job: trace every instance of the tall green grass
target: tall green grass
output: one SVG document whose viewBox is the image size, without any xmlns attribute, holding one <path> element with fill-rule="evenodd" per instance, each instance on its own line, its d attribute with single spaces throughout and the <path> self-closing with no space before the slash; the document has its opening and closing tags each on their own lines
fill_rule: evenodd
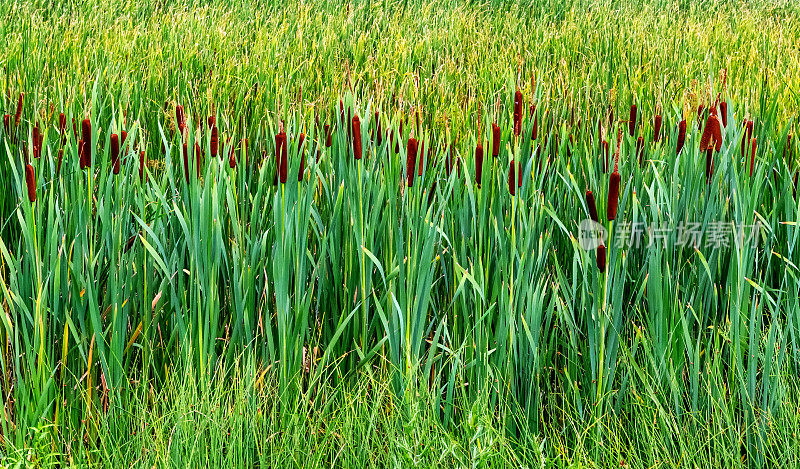
<svg viewBox="0 0 800 469">
<path fill-rule="evenodd" d="M 14 114 L 18 92 L 25 92 L 22 124 L 11 134 L 2 129 L 2 269 L 0 458 L 33 463 L 215 465 L 583 465 L 790 465 L 796 452 L 800 303 L 796 142 L 786 149 L 787 134 L 796 134 L 798 13 L 792 4 L 643 2 L 634 9 L 614 2 L 522 5 L 404 2 L 215 3 L 132 2 L 42 6 L 30 1 L 0 6 L 6 47 L 0 54 L 4 113 Z M 626 224 L 674 228 L 688 221 L 704 232 L 759 225 L 758 243 L 683 246 L 671 230 L 665 245 L 620 246 Z M 712 104 L 719 94 L 728 104 L 728 122 L 709 182 L 697 106 Z M 595 193 L 601 220 L 610 231 L 606 272 L 597 271 L 595 251 L 579 246 L 579 223 L 589 217 L 583 193 Z M 69 126 L 59 175 L 58 113 L 92 122 L 92 168 L 80 170 L 77 139 Z M 602 171 L 602 140 L 620 151 L 621 190 L 617 220 L 606 222 L 609 174 Z M 36 202 L 29 201 L 23 167 L 36 123 L 45 131 L 42 158 L 30 160 L 36 175 Z M 741 149 L 744 118 L 754 119 L 758 144 L 753 177 Z M 128 132 L 119 176 L 112 173 L 110 134 Z M 512 135 L 512 102 L 518 86 L 526 102 L 521 137 Z M 288 138 L 287 182 L 280 182 L 275 136 L 284 130 Z M 406 181 L 406 141 L 420 140 L 412 187 Z M 364 158 L 353 159 L 351 116 L 360 117 Z M 212 159 L 208 115 L 216 116 L 222 158 Z M 476 182 L 474 150 L 481 141 L 486 150 L 480 184 Z M 516 195 L 508 193 L 509 162 L 520 162 Z M 676 155 L 678 121 L 688 120 L 687 145 Z M 627 133 L 627 109 L 638 104 L 637 134 Z M 500 155 L 492 157 L 492 123 L 501 128 Z M 186 108 L 187 130 L 182 135 L 174 113 L 178 103 Z M 664 116 L 660 142 L 651 141 L 655 114 Z M 139 177 L 139 151 L 149 158 L 144 180 Z M 646 143 L 641 165 L 635 147 L 640 134 Z M 325 124 L 332 126 L 332 146 L 325 146 Z"/>
</svg>

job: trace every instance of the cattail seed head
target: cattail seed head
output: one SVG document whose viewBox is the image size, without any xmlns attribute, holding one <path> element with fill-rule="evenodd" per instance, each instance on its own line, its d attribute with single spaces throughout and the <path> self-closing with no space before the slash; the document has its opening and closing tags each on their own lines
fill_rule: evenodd
<svg viewBox="0 0 800 469">
<path fill-rule="evenodd" d="M 602 244 L 597 247 L 596 252 L 596 263 L 598 270 L 601 274 L 605 273 L 606 267 L 606 247 Z"/>
<path fill-rule="evenodd" d="M 33 155 L 35 159 L 38 159 L 40 155 L 40 130 L 37 124 L 32 131 L 32 137 Z"/>
<path fill-rule="evenodd" d="M 534 115 L 532 127 L 531 136 L 531 140 L 536 140 L 537 138 L 538 124 L 537 116 Z"/>
<path fill-rule="evenodd" d="M 288 160 L 288 153 L 287 136 L 285 132 L 281 130 L 280 137 L 281 142 L 280 149 L 280 180 L 281 184 L 285 184 L 287 182 Z"/>
<path fill-rule="evenodd" d="M 607 220 L 611 221 L 615 219 L 617 215 L 619 194 L 620 192 L 620 186 L 621 178 L 619 173 L 615 170 L 610 176 L 607 209 Z"/>
<path fill-rule="evenodd" d="M 414 179 L 416 165 L 416 161 L 418 146 L 418 141 L 412 137 L 408 139 L 407 146 L 407 159 L 406 166 L 407 186 L 412 188 Z"/>
<path fill-rule="evenodd" d="M 30 163 L 27 163 L 25 169 L 25 174 L 27 189 L 29 200 L 32 203 L 36 201 L 36 184 L 34 170 Z"/>
<path fill-rule="evenodd" d="M 177 105 L 176 108 L 175 114 L 180 134 L 183 135 L 186 124 L 185 117 L 185 113 L 184 109 L 182 105 Z"/>
<path fill-rule="evenodd" d="M 216 158 L 219 153 L 218 148 L 219 144 L 219 140 L 218 129 L 216 125 L 211 126 L 210 149 L 210 153 L 212 158 Z"/>
<path fill-rule="evenodd" d="M 721 122 L 723 127 L 727 127 L 727 102 L 725 101 L 721 101 L 719 105 Z"/>
<path fill-rule="evenodd" d="M 233 148 L 231 147 L 229 150 L 229 161 L 228 161 L 230 169 L 235 169 L 236 167 L 237 162 Z"/>
<path fill-rule="evenodd" d="M 210 115 L 207 120 L 207 123 L 208 127 L 212 128 L 216 126 L 216 120 L 214 115 Z"/>
<path fill-rule="evenodd" d="M 359 161 L 362 157 L 362 138 L 360 124 L 360 120 L 358 116 L 354 116 L 352 119 L 353 147 L 354 158 Z"/>
<path fill-rule="evenodd" d="M 113 166 L 113 174 L 119 174 L 120 168 L 119 156 L 120 152 L 120 147 L 119 136 L 116 134 L 112 134 L 110 137 L 110 150 L 111 158 Z"/>
<path fill-rule="evenodd" d="M 523 97 L 521 92 L 518 88 L 515 93 L 514 102 L 513 116 L 514 126 L 514 135 L 519 136 L 521 132 L 522 125 L 523 107 Z"/>
<path fill-rule="evenodd" d="M 379 117 L 379 113 L 376 111 L 374 115 L 374 119 L 376 124 L 375 135 L 377 146 L 379 146 L 382 144 L 383 134 L 381 126 L 380 118 Z"/>
<path fill-rule="evenodd" d="M 512 197 L 516 195 L 516 167 L 512 158 L 509 166 L 508 175 L 508 186 L 509 192 Z"/>
<path fill-rule="evenodd" d="M 589 213 L 590 219 L 599 224 L 599 219 L 594 196 L 591 190 L 587 190 L 585 194 L 585 199 Z"/>
<path fill-rule="evenodd" d="M 84 119 L 81 125 L 83 145 L 83 152 L 84 154 L 86 167 L 90 167 L 92 162 L 92 148 L 91 125 L 91 121 L 88 119 Z"/>
<path fill-rule="evenodd" d="M 419 147 L 418 156 L 419 154 L 418 163 L 418 176 L 422 176 L 423 175 L 424 167 L 425 145 L 424 141 L 421 140 L 419 143 Z"/>
<path fill-rule="evenodd" d="M 66 129 L 66 123 L 67 125 L 66 117 L 64 113 L 60 113 L 59 116 L 59 134 L 63 135 Z"/>
<path fill-rule="evenodd" d="M 630 108 L 629 125 L 629 132 L 630 136 L 634 136 L 635 132 L 637 115 L 637 107 L 634 103 Z"/>
<path fill-rule="evenodd" d="M 751 141 L 751 148 L 750 169 L 749 173 L 750 177 L 752 177 L 754 168 L 755 157 L 756 153 L 757 145 L 756 137 L 753 137 Z"/>
<path fill-rule="evenodd" d="M 23 107 L 24 93 L 20 93 L 19 96 L 16 111 L 14 120 L 14 124 L 15 128 L 18 128 L 21 120 L 22 111 Z"/>
<path fill-rule="evenodd" d="M 325 143 L 325 147 L 331 147 L 332 143 L 332 136 L 331 129 L 329 124 L 325 124 L 324 127 Z"/>
<path fill-rule="evenodd" d="M 483 155 L 484 151 L 481 143 L 478 143 L 476 147 L 475 154 L 475 179 L 477 187 L 481 188 L 482 173 L 483 159 Z"/>
<path fill-rule="evenodd" d="M 655 116 L 654 129 L 653 141 L 658 142 L 660 138 L 660 132 L 662 124 L 662 116 L 660 115 Z"/>
<path fill-rule="evenodd" d="M 120 142 L 122 147 L 124 148 L 124 145 L 127 139 L 128 134 L 127 132 L 123 130 L 120 135 Z"/>
<path fill-rule="evenodd" d="M 5 114 L 3 118 L 4 130 L 4 131 L 6 135 L 10 135 L 11 132 L 10 119 L 11 116 L 9 114 Z"/>
<path fill-rule="evenodd" d="M 492 125 L 492 156 L 496 158 L 499 156 L 500 150 L 500 146 L 501 134 L 499 126 L 494 123 Z"/>
<path fill-rule="evenodd" d="M 685 143 L 687 126 L 686 120 L 684 118 L 679 124 L 679 129 L 677 143 L 676 151 L 676 155 L 680 153 Z"/>
</svg>

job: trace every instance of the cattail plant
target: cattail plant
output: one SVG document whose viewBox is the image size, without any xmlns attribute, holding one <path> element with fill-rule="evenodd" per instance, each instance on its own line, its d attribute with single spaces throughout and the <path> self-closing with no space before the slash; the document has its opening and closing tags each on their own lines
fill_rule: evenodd
<svg viewBox="0 0 800 469">
<path fill-rule="evenodd" d="M 636 104 L 632 104 L 630 108 L 629 123 L 628 121 L 629 127 L 629 132 L 630 136 L 634 136 L 635 132 L 637 116 L 637 108 Z"/>
<path fill-rule="evenodd" d="M 229 146 L 229 155 L 228 162 L 229 166 L 231 169 L 235 169 L 237 164 L 237 160 L 236 159 L 234 150 L 232 146 Z"/>
<path fill-rule="evenodd" d="M 793 148 L 792 145 L 792 135 L 788 133 L 787 137 L 787 141 L 785 146 L 783 150 L 783 158 L 786 162 L 787 166 L 791 171 L 792 165 Z M 787 160 L 787 153 L 789 158 Z M 788 148 L 788 152 L 787 151 Z"/>
<path fill-rule="evenodd" d="M 353 136 L 352 140 L 354 159 L 359 160 L 362 158 L 362 140 L 360 124 L 360 120 L 357 115 L 352 118 L 352 130 Z"/>
<path fill-rule="evenodd" d="M 110 150 L 111 158 L 113 166 L 113 174 L 119 174 L 120 166 L 119 161 L 120 147 L 119 136 L 116 134 L 111 134 L 110 139 Z"/>
<path fill-rule="evenodd" d="M 604 175 L 608 172 L 609 160 L 609 145 L 605 138 L 602 142 L 602 171 Z"/>
<path fill-rule="evenodd" d="M 750 165 L 749 176 L 752 177 L 754 168 L 755 156 L 756 155 L 757 143 L 756 137 L 751 138 L 751 146 Z"/>
<path fill-rule="evenodd" d="M 516 167 L 513 158 L 510 162 L 508 173 L 508 186 L 509 192 L 512 197 L 516 195 Z"/>
<path fill-rule="evenodd" d="M 684 119 L 679 122 L 678 136 L 676 150 L 676 155 L 680 154 L 681 151 L 684 146 L 686 137 L 687 125 L 686 120 Z"/>
<path fill-rule="evenodd" d="M 699 104 L 697 113 L 698 127 L 699 128 L 702 126 L 705 108 L 703 104 Z"/>
<path fill-rule="evenodd" d="M 515 93 L 514 100 L 513 116 L 514 128 L 514 134 L 517 138 L 520 135 L 522 126 L 523 106 L 523 97 L 521 92 L 518 88 Z"/>
<path fill-rule="evenodd" d="M 482 173 L 483 159 L 483 154 L 484 152 L 483 147 L 480 142 L 476 145 L 475 156 L 475 179 L 477 187 L 481 188 Z"/>
<path fill-rule="evenodd" d="M 25 176 L 29 201 L 32 203 L 36 201 L 36 184 L 34 170 L 30 163 L 26 163 L 25 170 Z"/>
<path fill-rule="evenodd" d="M 218 155 L 219 137 L 218 133 L 218 129 L 216 125 L 212 125 L 211 129 L 210 146 L 210 153 L 212 158 L 216 158 Z"/>
<path fill-rule="evenodd" d="M 523 177 L 522 170 L 521 162 L 522 161 L 518 162 L 518 174 L 517 183 L 519 188 L 523 187 L 522 186 Z"/>
<path fill-rule="evenodd" d="M 214 128 L 216 125 L 216 119 L 214 115 L 210 115 L 207 119 L 207 124 L 209 128 Z"/>
<path fill-rule="evenodd" d="M 599 219 L 597 210 L 596 206 L 596 202 L 592 191 L 587 189 L 585 193 L 585 199 L 589 213 L 590 219 L 599 224 Z"/>
<path fill-rule="evenodd" d="M 707 119 L 701 138 L 700 146 L 700 150 L 704 151 L 708 149 L 713 149 L 718 152 L 721 148 L 722 138 L 720 123 L 716 115 L 711 114 Z"/>
<path fill-rule="evenodd" d="M 721 101 L 719 105 L 720 115 L 720 116 L 722 127 L 727 127 L 727 102 L 725 101 Z"/>
<path fill-rule="evenodd" d="M 10 135 L 11 133 L 10 118 L 11 117 L 9 114 L 5 114 L 3 118 L 4 130 L 4 131 L 6 135 Z"/>
<path fill-rule="evenodd" d="M 501 134 L 499 126 L 494 123 L 492 125 L 492 155 L 495 159 L 499 156 L 500 150 L 500 146 Z"/>
<path fill-rule="evenodd" d="M 531 133 L 531 140 L 536 140 L 537 138 L 538 124 L 538 120 L 536 115 L 534 113 L 533 117 L 533 121 Z"/>
<path fill-rule="evenodd" d="M 88 118 L 83 120 L 81 126 L 83 146 L 83 154 L 85 161 L 85 167 L 91 167 L 92 161 L 92 147 L 91 126 L 91 122 Z"/>
<path fill-rule="evenodd" d="M 82 139 L 77 142 L 77 146 L 79 157 L 79 162 L 80 168 L 81 170 L 86 169 L 87 165 L 83 140 Z"/>
<path fill-rule="evenodd" d="M 606 269 L 606 249 L 605 245 L 601 244 L 596 248 L 596 263 L 599 273 L 604 274 Z"/>
<path fill-rule="evenodd" d="M 662 116 L 659 114 L 660 115 L 656 115 L 654 125 L 653 140 L 654 142 L 658 142 L 660 138 L 660 132 L 662 124 Z"/>
<path fill-rule="evenodd" d="M 418 141 L 412 137 L 407 141 L 407 155 L 406 168 L 407 186 L 412 188 L 413 184 L 416 166 L 416 161 L 418 146 Z"/>
<path fill-rule="evenodd" d="M 59 130 L 59 134 L 61 137 L 61 146 L 64 146 L 66 143 L 66 128 L 67 122 L 66 117 L 64 113 L 59 113 L 59 124 L 58 128 Z"/>
<path fill-rule="evenodd" d="M 706 180 L 707 184 L 710 184 L 713 176 L 713 148 L 708 148 L 706 151 Z"/>
</svg>

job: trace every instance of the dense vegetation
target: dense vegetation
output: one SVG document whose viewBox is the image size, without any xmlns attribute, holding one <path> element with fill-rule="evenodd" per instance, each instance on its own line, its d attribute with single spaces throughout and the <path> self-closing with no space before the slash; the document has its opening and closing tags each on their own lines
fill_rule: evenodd
<svg viewBox="0 0 800 469">
<path fill-rule="evenodd" d="M 108 1 L 41 2 L 30 0 L 0 4 L 0 113 L 5 115 L 0 138 L 0 302 L 0 465 L 339 466 L 754 466 L 796 465 L 800 427 L 800 242 L 796 135 L 800 77 L 800 12 L 791 2 L 599 2 L 325 1 L 294 2 Z M 601 246 L 585 246 L 586 219 L 610 233 Z"/>
</svg>

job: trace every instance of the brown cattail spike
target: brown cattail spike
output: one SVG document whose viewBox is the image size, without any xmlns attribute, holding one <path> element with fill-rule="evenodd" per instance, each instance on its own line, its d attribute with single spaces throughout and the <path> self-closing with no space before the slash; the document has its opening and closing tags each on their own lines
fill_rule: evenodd
<svg viewBox="0 0 800 469">
<path fill-rule="evenodd" d="M 635 132 L 637 116 L 637 107 L 634 103 L 630 108 L 629 125 L 629 132 L 630 136 L 634 136 Z"/>
<path fill-rule="evenodd" d="M 14 128 L 18 128 L 20 124 L 22 114 L 24 95 L 24 93 L 20 93 L 18 100 L 15 116 L 14 121 Z"/>
<path fill-rule="evenodd" d="M 599 219 L 594 196 L 591 190 L 587 190 L 585 194 L 585 199 L 590 219 L 599 224 Z"/>
<path fill-rule="evenodd" d="M 29 200 L 32 203 L 36 201 L 36 184 L 34 170 L 32 166 L 28 163 L 25 168 L 25 174 L 27 189 Z"/>
<path fill-rule="evenodd" d="M 662 124 L 662 116 L 658 114 L 655 118 L 654 126 L 653 139 L 654 142 L 658 142 L 660 138 L 660 132 Z"/>
<path fill-rule="evenodd" d="M 684 146 L 686 137 L 687 125 L 685 118 L 679 123 L 679 127 L 677 143 L 676 150 L 676 155 L 680 154 L 681 151 Z"/>
<path fill-rule="evenodd" d="M 358 116 L 354 116 L 352 119 L 353 147 L 353 152 L 355 160 L 360 160 L 362 157 L 362 137 L 361 133 L 360 120 Z"/>
<path fill-rule="evenodd" d="M 750 167 L 749 176 L 752 177 L 753 175 L 755 159 L 756 152 L 757 146 L 757 142 L 756 137 L 753 137 L 751 141 L 751 150 Z"/>
<path fill-rule="evenodd" d="M 607 212 L 607 220 L 611 221 L 616 219 L 617 214 L 621 179 L 620 174 L 615 170 L 610 176 L 608 197 Z"/>
<path fill-rule="evenodd" d="M 175 113 L 179 131 L 182 136 L 186 125 L 185 118 L 185 114 L 183 106 L 177 104 Z"/>
<path fill-rule="evenodd" d="M 513 118 L 514 124 L 514 135 L 519 136 L 521 132 L 522 125 L 523 107 L 523 97 L 521 92 L 518 88 L 515 93 L 514 102 Z"/>
<path fill-rule="evenodd" d="M 475 179 L 477 187 L 481 188 L 482 175 L 483 157 L 484 152 L 483 147 L 480 142 L 478 143 L 475 152 Z"/>
<path fill-rule="evenodd" d="M 596 252 L 596 262 L 598 270 L 601 274 L 605 273 L 606 267 L 606 247 L 602 244 L 597 247 Z"/>
<path fill-rule="evenodd" d="M 92 161 L 92 146 L 91 125 L 91 121 L 88 119 L 84 119 L 81 124 L 83 147 L 83 152 L 85 160 L 85 166 L 90 168 Z"/>
<path fill-rule="evenodd" d="M 719 105 L 721 122 L 723 127 L 727 127 L 727 103 L 726 101 L 722 101 Z"/>
<path fill-rule="evenodd" d="M 512 197 L 516 195 L 516 169 L 513 158 L 509 164 L 508 179 L 508 186 L 509 192 Z"/>
<path fill-rule="evenodd" d="M 120 168 L 119 161 L 120 147 L 119 136 L 116 134 L 112 134 L 110 137 L 110 154 L 113 167 L 113 171 L 114 175 L 119 174 Z"/>
<path fill-rule="evenodd" d="M 408 139 L 407 146 L 407 157 L 406 168 L 407 186 L 412 188 L 413 184 L 416 166 L 416 161 L 418 146 L 418 141 L 412 137 Z"/>
<path fill-rule="evenodd" d="M 219 140 L 218 129 L 216 125 L 212 125 L 211 129 L 210 146 L 210 153 L 212 158 L 216 158 L 219 153 Z"/>
<path fill-rule="evenodd" d="M 332 136 L 331 129 L 329 124 L 325 124 L 324 127 L 325 143 L 325 147 L 331 147 L 332 143 Z"/>
<path fill-rule="evenodd" d="M 280 135 L 281 135 L 280 162 L 280 180 L 281 184 L 285 184 L 287 182 L 288 172 L 288 151 L 287 138 L 286 133 L 282 131 Z"/>
<path fill-rule="evenodd" d="M 500 152 L 501 134 L 499 126 L 493 123 L 492 126 L 492 157 L 498 157 Z"/>
</svg>

